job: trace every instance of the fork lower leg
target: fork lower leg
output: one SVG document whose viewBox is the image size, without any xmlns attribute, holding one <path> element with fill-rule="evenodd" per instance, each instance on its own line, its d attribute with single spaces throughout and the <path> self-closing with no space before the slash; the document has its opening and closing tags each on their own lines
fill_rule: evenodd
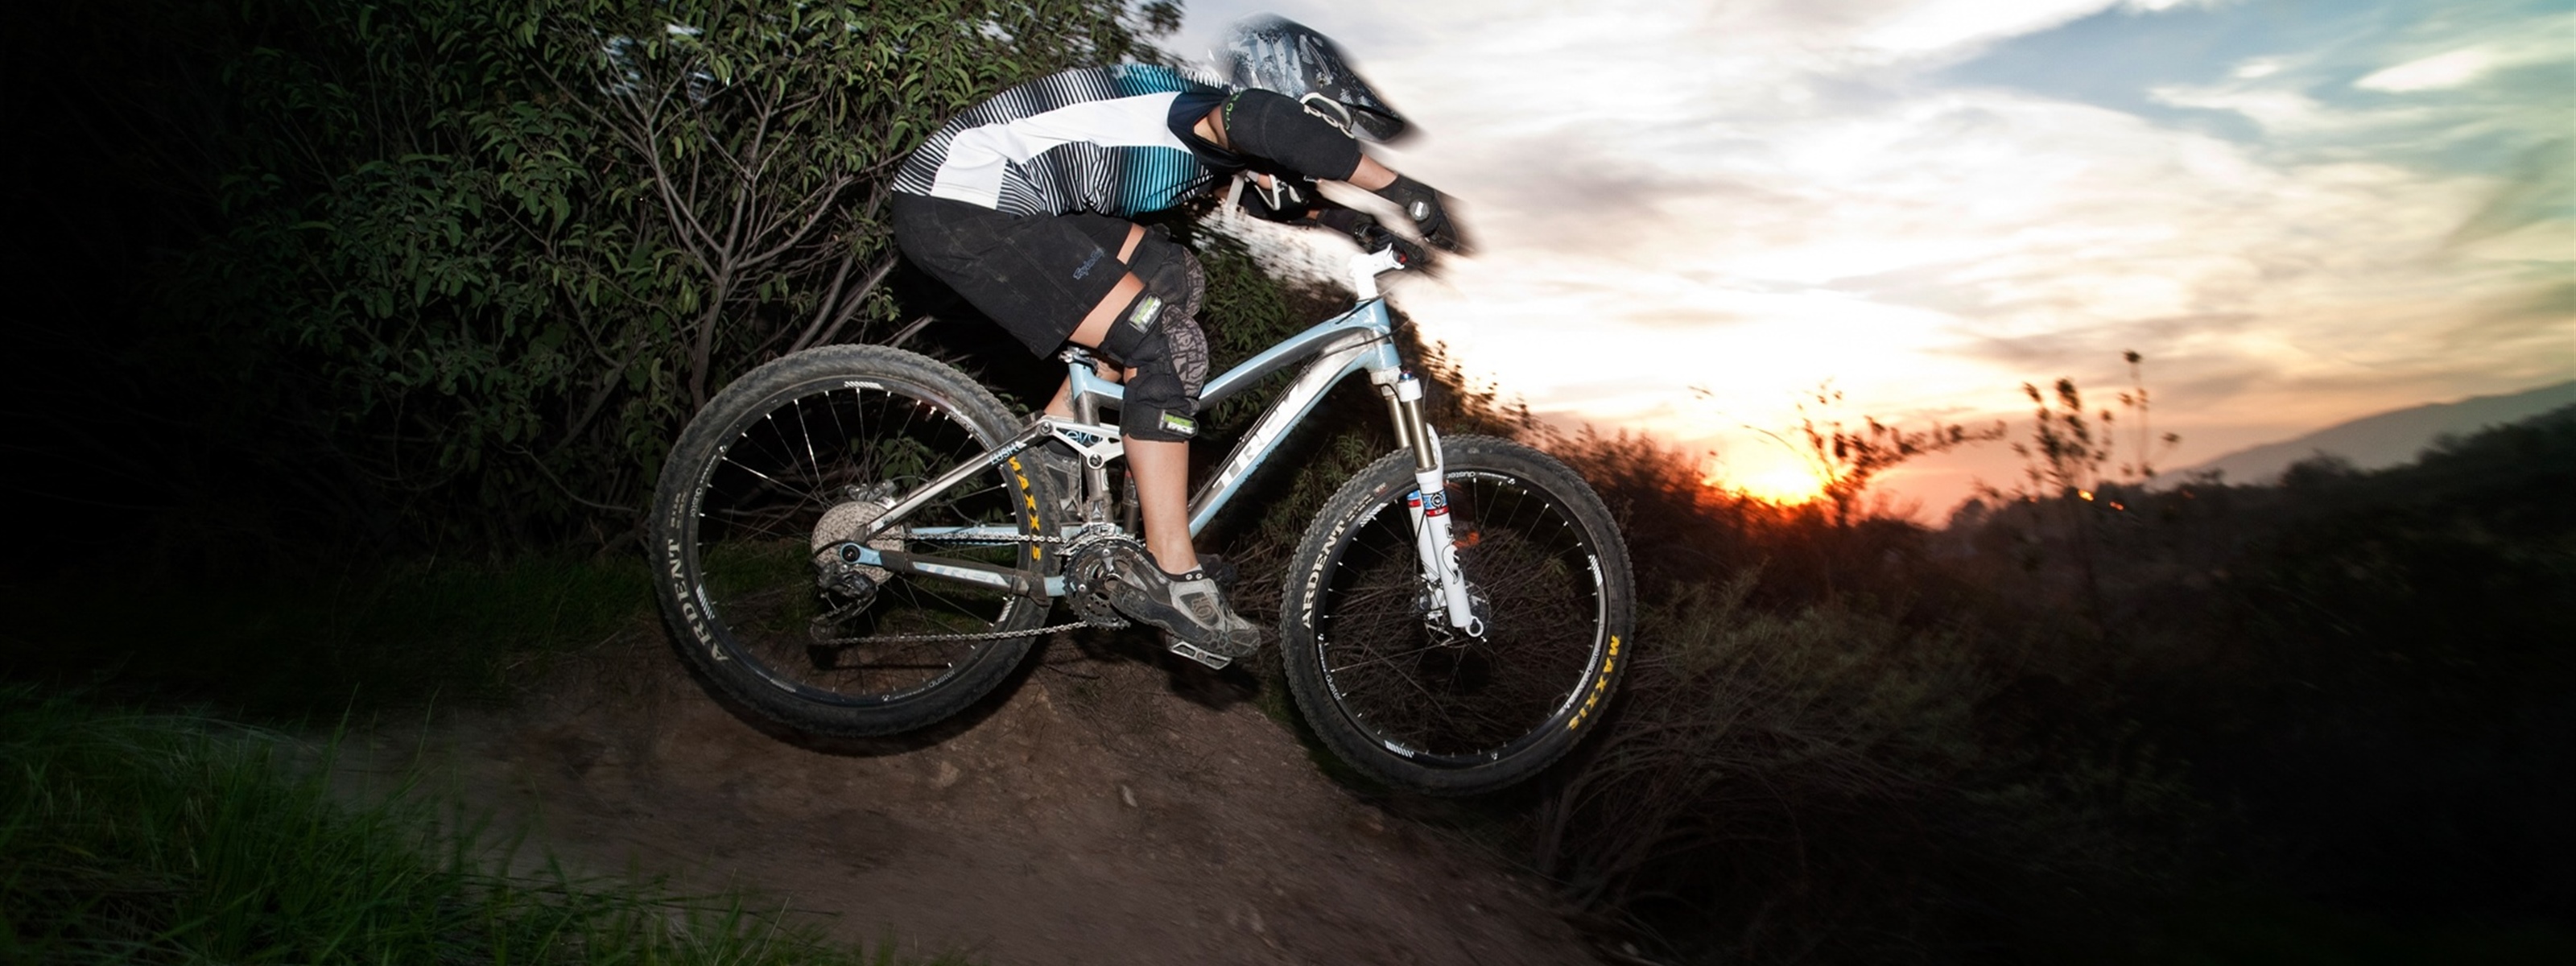
<svg viewBox="0 0 2576 966">
<path fill-rule="evenodd" d="M 1411 445 L 1415 458 L 1417 491 L 1408 502 L 1417 540 L 1417 548 L 1426 582 L 1434 586 L 1448 625 L 1473 634 L 1479 633 L 1465 580 L 1458 564 L 1447 504 L 1445 469 L 1436 432 L 1431 429 L 1422 415 L 1422 384 L 1408 372 L 1395 381 L 1394 390 L 1399 432 Z"/>
</svg>

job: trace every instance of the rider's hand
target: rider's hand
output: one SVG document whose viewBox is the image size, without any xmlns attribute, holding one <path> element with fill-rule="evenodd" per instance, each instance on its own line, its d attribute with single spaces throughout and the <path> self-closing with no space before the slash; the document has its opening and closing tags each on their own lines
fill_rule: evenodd
<svg viewBox="0 0 2576 966">
<path fill-rule="evenodd" d="M 1315 223 L 1349 235 L 1366 252 L 1392 246 L 1400 263 L 1411 269 L 1428 268 L 1431 263 L 1430 253 L 1418 244 L 1388 229 L 1367 214 L 1346 208 L 1330 207 L 1315 216 Z"/>
<path fill-rule="evenodd" d="M 1240 196 L 1241 207 L 1249 214 L 1270 221 L 1288 223 L 1309 223 L 1316 207 L 1311 182 L 1304 184 L 1277 176 L 1264 176 L 1251 179 Z"/>
<path fill-rule="evenodd" d="M 1445 210 L 1445 195 L 1405 175 L 1397 175 L 1392 183 L 1373 192 L 1393 202 L 1411 219 L 1423 238 L 1433 245 L 1448 251 L 1466 253 L 1469 247 L 1458 227 Z"/>
</svg>

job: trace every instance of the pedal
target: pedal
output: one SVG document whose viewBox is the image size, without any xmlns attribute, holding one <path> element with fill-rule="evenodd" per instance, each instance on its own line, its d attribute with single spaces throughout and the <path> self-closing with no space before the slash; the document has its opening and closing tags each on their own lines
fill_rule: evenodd
<svg viewBox="0 0 2576 966">
<path fill-rule="evenodd" d="M 1201 664 L 1212 670 L 1221 670 L 1229 666 L 1233 659 L 1214 653 L 1173 635 L 1166 633 L 1168 651 Z"/>
</svg>

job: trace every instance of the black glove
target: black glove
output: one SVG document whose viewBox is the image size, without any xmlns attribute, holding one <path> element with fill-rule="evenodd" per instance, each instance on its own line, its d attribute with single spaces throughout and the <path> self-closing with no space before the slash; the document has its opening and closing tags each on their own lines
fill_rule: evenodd
<svg viewBox="0 0 2576 966">
<path fill-rule="evenodd" d="M 1414 242 L 1386 228 L 1369 215 L 1348 208 L 1330 207 L 1315 216 L 1316 224 L 1339 231 L 1353 238 L 1365 252 L 1392 246 L 1400 263 L 1410 269 L 1425 269 L 1432 263 L 1429 252 Z"/>
<path fill-rule="evenodd" d="M 1464 253 L 1469 249 L 1458 228 L 1445 211 L 1443 194 L 1405 175 L 1398 175 L 1394 182 L 1373 192 L 1395 203 L 1414 223 L 1422 237 L 1433 245 L 1449 251 Z"/>
<path fill-rule="evenodd" d="M 1270 221 L 1297 224 L 1312 223 L 1316 195 L 1311 184 L 1273 175 L 1270 188 L 1264 188 L 1256 177 L 1248 179 L 1240 198 L 1240 204 L 1247 213 Z"/>
</svg>

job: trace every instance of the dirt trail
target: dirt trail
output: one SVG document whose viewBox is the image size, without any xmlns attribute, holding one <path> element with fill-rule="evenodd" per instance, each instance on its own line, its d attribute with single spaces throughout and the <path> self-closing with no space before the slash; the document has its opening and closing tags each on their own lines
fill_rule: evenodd
<svg viewBox="0 0 2576 966">
<path fill-rule="evenodd" d="M 901 747 L 812 748 L 761 733 L 719 707 L 688 680 L 659 641 L 640 631 L 587 657 L 513 711 L 460 714 L 434 728 L 428 743 L 435 774 L 453 775 L 465 800 L 511 821 L 532 817 L 550 849 L 578 867 L 668 874 L 689 887 L 744 886 L 835 917 L 831 929 L 854 940 L 894 935 L 915 951 L 961 950 L 989 966 L 1032 964 L 1572 964 L 1598 961 L 1548 906 L 1541 887 L 1502 871 L 1491 858 L 1362 801 L 1324 777 L 1295 738 L 1245 700 L 1244 682 L 1184 672 L 1138 654 L 1088 655 L 1061 637 L 1017 689 L 953 726 Z"/>
</svg>

